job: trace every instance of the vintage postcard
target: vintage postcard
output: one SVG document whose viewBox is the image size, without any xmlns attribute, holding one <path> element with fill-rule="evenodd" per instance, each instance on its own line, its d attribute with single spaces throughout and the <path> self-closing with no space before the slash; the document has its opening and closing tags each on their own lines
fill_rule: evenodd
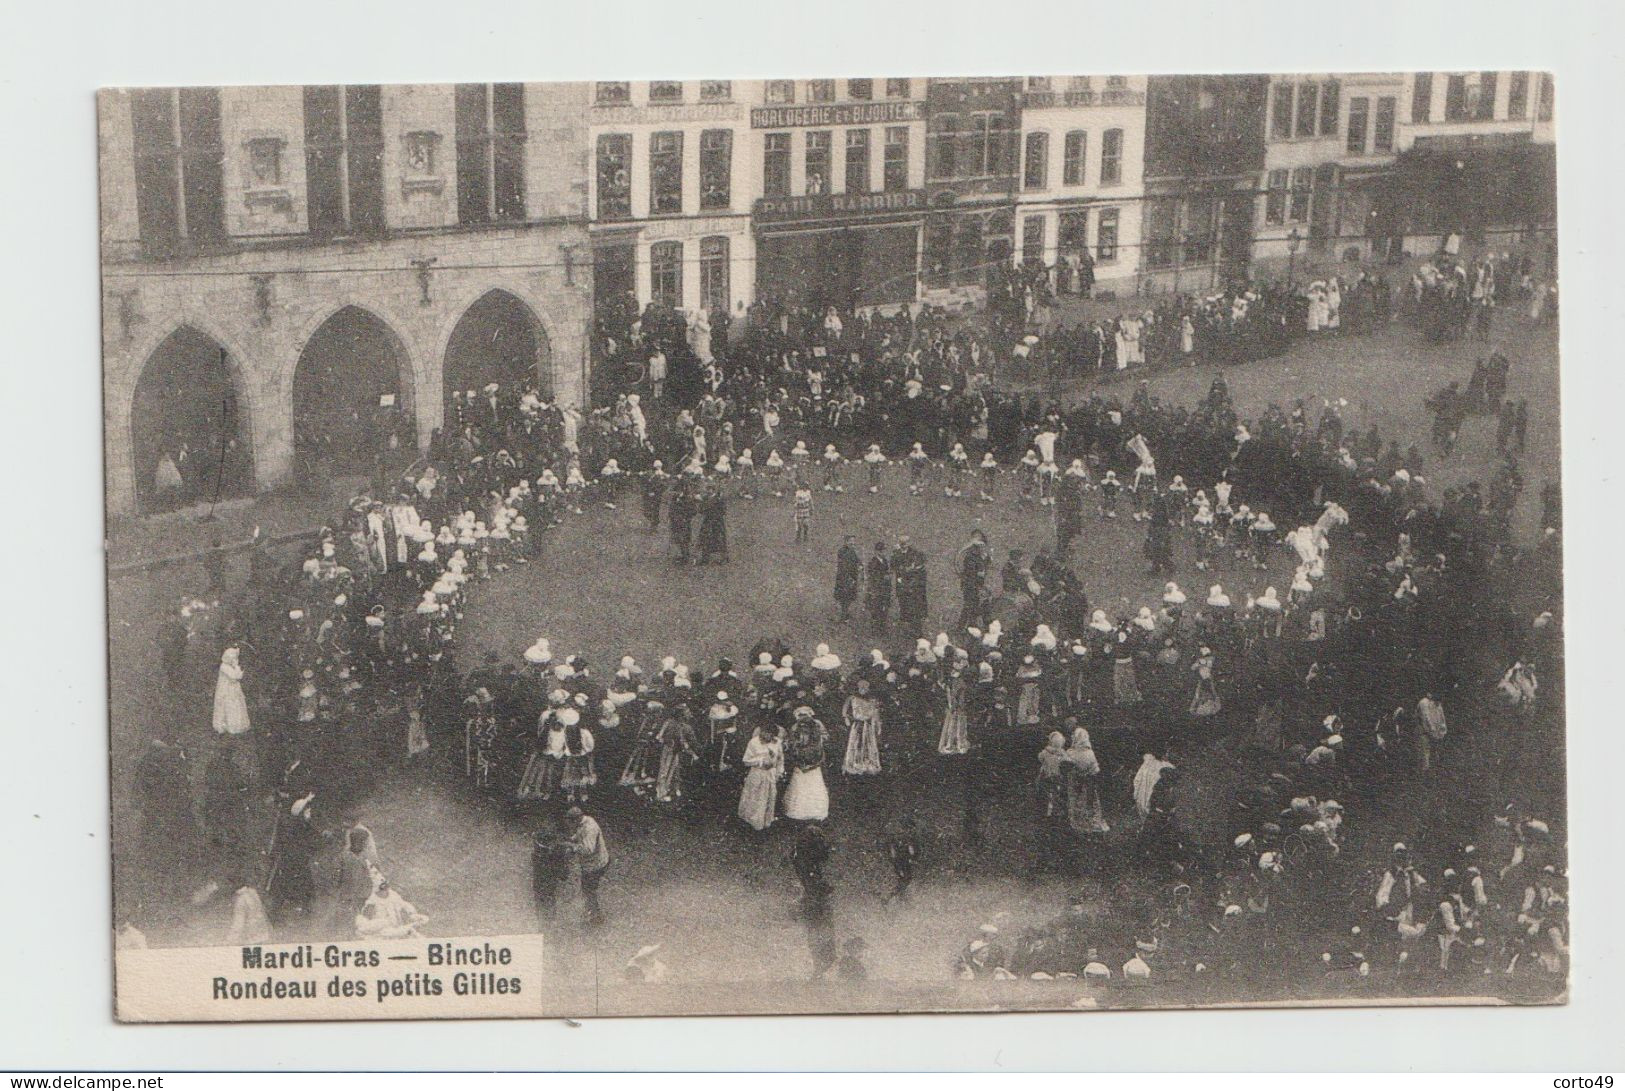
<svg viewBox="0 0 1625 1091">
<path fill-rule="evenodd" d="M 130 1022 L 1455 1003 L 1559 1004 L 1569 977 L 1554 81 L 1538 70 L 1172 76 L 1101 75 L 135 88 L 99 94 L 116 1012 Z"/>
</svg>

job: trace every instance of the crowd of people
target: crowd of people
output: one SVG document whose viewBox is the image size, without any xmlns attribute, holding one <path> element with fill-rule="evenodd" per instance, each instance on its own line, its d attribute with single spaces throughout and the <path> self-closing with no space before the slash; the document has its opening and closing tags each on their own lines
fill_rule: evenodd
<svg viewBox="0 0 1625 1091">
<path fill-rule="evenodd" d="M 538 911 L 551 914 L 560 884 L 577 873 L 591 924 L 605 920 L 597 892 L 611 857 L 593 809 L 712 810 L 757 839 L 785 820 L 798 827 L 794 857 L 817 974 L 835 968 L 827 774 L 857 786 L 924 761 L 948 762 L 965 791 L 965 836 L 980 837 L 988 787 L 1028 784 L 1034 858 L 1064 871 L 1097 868 L 1123 851 L 1107 819 L 1120 812 L 1135 826 L 1131 867 L 1150 877 L 1122 898 L 1136 929 L 1122 974 L 1215 967 L 1262 950 L 1301 955 L 1288 933 L 1363 908 L 1357 969 L 1387 949 L 1409 958 L 1421 936 L 1439 938 L 1441 967 L 1459 942 L 1489 969 L 1551 967 L 1563 949 L 1561 857 L 1532 815 L 1503 815 L 1519 856 L 1487 877 L 1469 846 L 1442 842 L 1405 848 L 1381 894 L 1365 891 L 1340 868 L 1344 823 L 1375 822 L 1387 796 L 1430 789 L 1470 709 L 1473 739 L 1518 740 L 1541 709 L 1537 671 L 1560 670 L 1560 552 L 1554 527 L 1530 557 L 1511 548 L 1508 514 L 1517 490 L 1467 488 L 1429 499 L 1420 452 L 1345 427 L 1339 400 L 1239 416 L 1221 375 L 1198 406 L 1166 406 L 1142 382 L 1128 400 L 1097 393 L 1071 403 L 998 390 L 999 366 L 1048 357 L 1083 372 L 1144 361 L 1142 341 L 1224 362 L 1282 350 L 1304 305 L 1305 329 L 1379 320 L 1387 293 L 1363 278 L 1332 299 L 1252 287 L 1202 301 L 1179 316 L 1123 317 L 1111 328 L 1009 335 L 935 314 L 811 314 L 758 305 L 738 335 L 655 308 L 604 321 L 601 354 L 630 378 L 614 402 L 585 414 L 525 385 L 456 394 L 424 460 L 359 495 L 290 572 L 258 545 L 244 591 L 221 606 L 189 598 L 164 627 L 163 660 L 173 690 L 184 693 L 193 648 L 221 643 L 199 829 L 182 747 L 159 737 L 138 768 L 138 804 L 161 841 L 184 829 L 204 847 L 214 885 L 234 892 L 242 936 L 331 907 L 333 931 L 407 935 L 425 919 L 390 886 L 360 809 L 384 769 L 450 750 L 471 783 L 518 813 L 545 815 L 532 858 Z M 836 559 L 834 597 L 843 619 L 859 604 L 877 646 L 856 662 L 766 636 L 709 671 L 679 662 L 594 664 L 540 635 L 522 654 L 458 671 L 453 650 L 469 584 L 539 559 L 550 526 L 635 493 L 651 528 L 669 525 L 677 564 L 727 562 L 727 504 L 784 501 L 799 528 L 815 489 L 994 498 L 1010 488 L 1053 520 L 1055 548 L 1007 555 L 995 587 L 992 543 L 973 537 L 954 559 L 961 603 L 953 626 L 932 626 L 924 555 L 906 536 L 864 555 L 849 539 Z M 990 923 L 958 961 L 961 976 L 1098 975 L 1099 955 L 1124 943 L 1090 907 L 1004 947 Z M 1144 523 L 1146 563 L 1167 581 L 1160 600 L 1124 610 L 1093 605 L 1071 559 L 1089 514 Z M 1183 753 L 1213 739 L 1247 774 L 1215 823 Z M 885 835 L 901 893 L 921 859 L 908 822 Z M 1483 591 L 1516 571 L 1542 608 L 1512 612 Z M 1176 574 L 1176 544 L 1204 571 L 1250 572 L 1246 589 Z M 1516 795 L 1517 753 L 1505 758 L 1498 795 Z M 1245 931 L 1247 943 L 1218 952 L 1212 939 Z M 1498 686 L 1482 681 L 1484 656 L 1497 657 Z"/>
</svg>

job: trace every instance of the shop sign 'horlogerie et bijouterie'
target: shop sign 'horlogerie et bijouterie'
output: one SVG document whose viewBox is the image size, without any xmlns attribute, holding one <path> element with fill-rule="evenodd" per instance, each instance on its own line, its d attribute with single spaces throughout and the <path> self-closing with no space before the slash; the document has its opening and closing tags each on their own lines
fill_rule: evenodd
<svg viewBox="0 0 1625 1091">
<path fill-rule="evenodd" d="M 907 122 L 923 120 L 923 106 L 920 102 L 903 101 L 899 102 L 862 102 L 754 107 L 750 115 L 752 128 L 784 128 L 818 126 L 840 126 Z"/>
</svg>

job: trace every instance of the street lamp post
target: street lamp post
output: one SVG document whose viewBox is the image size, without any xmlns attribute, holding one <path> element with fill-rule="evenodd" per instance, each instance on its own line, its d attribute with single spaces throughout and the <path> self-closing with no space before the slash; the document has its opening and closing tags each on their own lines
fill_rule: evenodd
<svg viewBox="0 0 1625 1091">
<path fill-rule="evenodd" d="M 1287 238 L 1287 245 L 1289 253 L 1289 267 L 1288 290 L 1293 288 L 1295 280 L 1295 258 L 1302 241 L 1302 236 L 1297 228 L 1293 226 Z"/>
</svg>

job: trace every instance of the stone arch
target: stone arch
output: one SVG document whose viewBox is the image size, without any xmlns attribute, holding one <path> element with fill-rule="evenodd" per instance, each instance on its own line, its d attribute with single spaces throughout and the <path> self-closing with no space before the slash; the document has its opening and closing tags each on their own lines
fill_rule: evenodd
<svg viewBox="0 0 1625 1091">
<path fill-rule="evenodd" d="M 302 339 L 286 393 L 290 401 L 295 478 L 318 485 L 332 475 L 372 474 L 386 461 L 412 461 L 417 450 L 417 375 L 408 343 L 393 324 L 369 306 L 346 303 L 331 310 L 309 328 Z"/>
<path fill-rule="evenodd" d="M 261 429 L 254 387 L 242 356 L 208 324 L 187 317 L 143 348 L 120 410 L 127 429 L 131 507 L 144 513 L 166 510 L 187 503 L 208 502 L 250 495 L 255 491 Z M 166 454 L 181 480 L 164 487 L 157 479 L 158 463 Z"/>
<path fill-rule="evenodd" d="M 451 376 L 449 355 L 462 322 L 476 306 L 490 300 L 517 305 L 532 323 L 538 350 L 534 376 L 543 395 L 550 398 L 556 396 L 560 388 L 557 328 L 543 308 L 538 306 L 524 286 L 511 280 L 485 282 L 461 297 L 441 331 L 434 356 L 441 368 L 443 397 L 448 400 L 450 391 L 458 388 Z"/>
</svg>

